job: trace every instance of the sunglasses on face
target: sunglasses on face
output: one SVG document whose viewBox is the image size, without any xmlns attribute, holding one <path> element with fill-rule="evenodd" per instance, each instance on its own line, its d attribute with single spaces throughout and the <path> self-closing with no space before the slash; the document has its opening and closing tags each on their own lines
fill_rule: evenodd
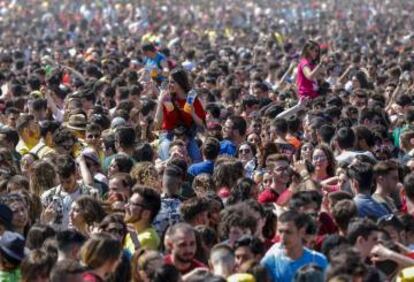
<svg viewBox="0 0 414 282">
<path fill-rule="evenodd" d="M 98 134 L 90 134 L 89 136 L 89 133 L 86 137 L 89 139 L 97 139 L 101 136 Z"/>
<path fill-rule="evenodd" d="M 251 153 L 251 150 L 249 149 L 241 149 L 240 148 L 239 153 L 243 154 L 247 154 Z"/>
<path fill-rule="evenodd" d="M 315 156 L 311 159 L 314 161 L 325 161 L 327 159 L 326 156 Z"/>
</svg>

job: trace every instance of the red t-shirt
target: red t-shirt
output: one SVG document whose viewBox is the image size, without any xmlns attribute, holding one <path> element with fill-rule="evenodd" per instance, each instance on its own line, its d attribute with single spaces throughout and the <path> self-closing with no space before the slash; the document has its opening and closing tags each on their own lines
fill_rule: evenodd
<svg viewBox="0 0 414 282">
<path fill-rule="evenodd" d="M 197 268 L 204 268 L 208 267 L 201 262 L 194 259 L 193 259 L 189 268 L 184 270 L 185 271 L 179 270 L 182 275 L 184 275 Z M 172 259 L 171 255 L 167 255 L 165 256 L 164 257 L 164 263 L 166 264 L 173 265 Z"/>
<path fill-rule="evenodd" d="M 258 202 L 262 204 L 269 203 L 276 203 L 278 199 L 279 195 L 274 190 L 268 189 L 264 189 L 258 196 Z"/>
<path fill-rule="evenodd" d="M 163 113 L 162 130 L 172 130 L 180 124 L 180 120 L 187 128 L 191 127 L 193 121 L 192 117 L 190 113 L 184 111 L 184 106 L 187 100 L 183 99 L 175 98 L 176 104 L 179 109 L 181 114 L 176 110 L 170 101 L 163 103 Z M 206 114 L 201 103 L 198 98 L 195 98 L 193 106 L 196 114 L 201 120 L 205 121 Z M 170 104 L 167 108 L 166 103 Z"/>
</svg>

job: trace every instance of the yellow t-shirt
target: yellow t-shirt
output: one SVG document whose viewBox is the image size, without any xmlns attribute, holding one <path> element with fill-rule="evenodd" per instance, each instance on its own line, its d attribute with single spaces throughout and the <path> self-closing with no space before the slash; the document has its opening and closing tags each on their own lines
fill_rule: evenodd
<svg viewBox="0 0 414 282">
<path fill-rule="evenodd" d="M 20 140 L 17 145 L 16 147 L 16 151 L 22 156 L 30 152 L 30 150 L 34 147 L 31 147 L 22 140 Z"/>
<path fill-rule="evenodd" d="M 407 267 L 402 270 L 398 276 L 396 281 L 399 282 L 414 282 L 414 267 Z"/>
<path fill-rule="evenodd" d="M 142 248 L 152 250 L 158 250 L 160 245 L 160 239 L 155 229 L 151 226 L 140 233 L 138 233 L 138 237 L 139 245 L 141 246 L 135 246 L 134 242 L 133 242 L 129 233 L 126 236 L 124 247 L 126 249 L 133 253 L 135 252 L 136 248 Z"/>
</svg>

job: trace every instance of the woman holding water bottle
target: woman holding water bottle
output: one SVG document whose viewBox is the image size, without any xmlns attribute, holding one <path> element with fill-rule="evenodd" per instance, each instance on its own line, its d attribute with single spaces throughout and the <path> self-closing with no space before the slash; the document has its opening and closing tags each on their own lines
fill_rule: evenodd
<svg viewBox="0 0 414 282">
<path fill-rule="evenodd" d="M 175 68 L 170 73 L 168 83 L 168 87 L 162 87 L 158 102 L 155 118 L 156 128 L 161 129 L 160 140 L 159 156 L 161 160 L 167 160 L 169 156 L 169 146 L 174 137 L 174 130 L 180 129 L 185 131 L 187 142 L 187 147 L 188 153 L 194 163 L 202 161 L 200 150 L 194 138 L 198 127 L 204 127 L 206 114 L 200 101 L 197 97 L 196 91 L 192 89 L 188 76 L 185 70 L 181 68 Z"/>
</svg>

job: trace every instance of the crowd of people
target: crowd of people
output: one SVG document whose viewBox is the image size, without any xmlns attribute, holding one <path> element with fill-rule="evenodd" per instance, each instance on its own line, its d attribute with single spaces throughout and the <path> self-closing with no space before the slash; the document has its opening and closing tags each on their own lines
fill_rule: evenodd
<svg viewBox="0 0 414 282">
<path fill-rule="evenodd" d="M 112 0 L 0 0 L 0 281 L 75 282 L 79 281 L 188 282 L 292 282 L 414 281 L 414 35 L 414 1 L 352 0 L 258 0 L 193 1 L 187 0 L 132 1 Z"/>
</svg>

